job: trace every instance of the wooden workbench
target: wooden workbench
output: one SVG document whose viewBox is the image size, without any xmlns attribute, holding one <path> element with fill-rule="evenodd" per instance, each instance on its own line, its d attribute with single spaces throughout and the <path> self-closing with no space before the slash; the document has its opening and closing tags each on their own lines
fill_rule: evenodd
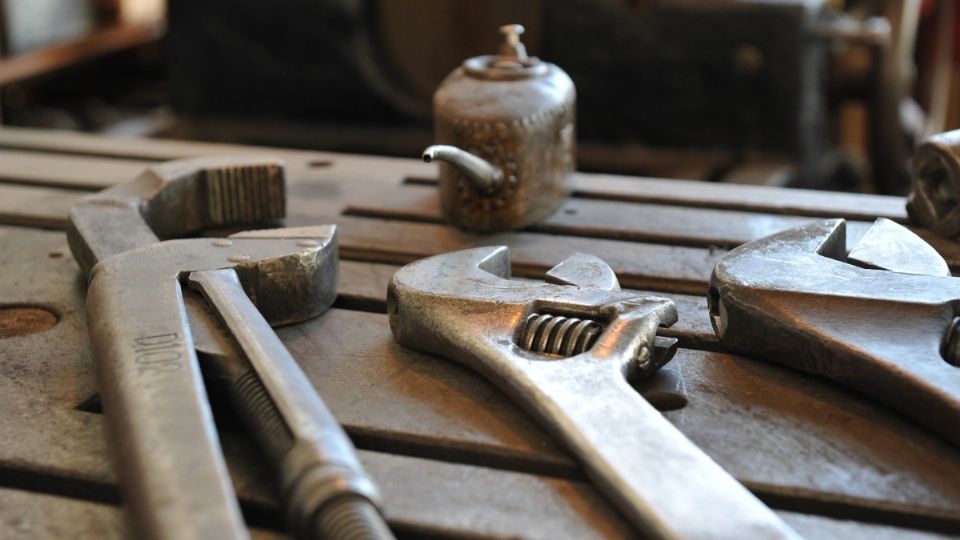
<svg viewBox="0 0 960 540">
<path fill-rule="evenodd" d="M 854 235 L 879 215 L 905 222 L 903 199 L 584 174 L 576 176 L 576 195 L 544 223 L 522 232 L 480 237 L 443 225 L 435 194 L 435 167 L 410 160 L 167 141 L 114 140 L 84 135 L 0 128 L 0 379 L 0 537 L 98 538 L 122 536 L 124 529 L 86 337 L 83 284 L 62 233 L 68 209 L 80 196 L 132 178 L 153 162 L 194 156 L 239 153 L 282 156 L 287 162 L 289 225 L 336 223 L 340 225 L 341 283 L 336 307 L 313 321 L 279 330 L 280 335 L 359 448 L 364 462 L 383 490 L 388 520 L 400 536 L 574 538 L 631 537 L 628 527 L 589 483 L 571 456 L 494 387 L 470 371 L 448 361 L 402 349 L 393 342 L 384 312 L 386 282 L 399 265 L 428 255 L 478 245 L 509 244 L 516 276 L 535 278 L 575 251 L 591 252 L 612 264 L 624 287 L 658 292 L 677 301 L 681 321 L 663 333 L 680 339 L 681 349 L 664 374 L 642 389 L 670 421 L 808 538 L 937 538 L 960 529 L 960 451 L 893 412 L 826 382 L 774 364 L 723 353 L 709 325 L 704 294 L 713 264 L 728 248 L 820 216 L 851 218 Z M 264 538 L 283 528 L 267 472 L 228 410 L 218 405 L 215 414 L 247 522 Z M 955 269 L 960 267 L 960 245 L 927 236 Z"/>
</svg>

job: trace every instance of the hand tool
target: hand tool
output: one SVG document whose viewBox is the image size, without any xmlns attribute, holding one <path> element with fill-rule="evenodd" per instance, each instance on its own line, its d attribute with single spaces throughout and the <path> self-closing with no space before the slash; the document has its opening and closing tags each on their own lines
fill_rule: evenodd
<svg viewBox="0 0 960 540">
<path fill-rule="evenodd" d="M 845 220 L 835 219 L 814 222 L 735 248 L 719 261 L 712 275 L 709 302 L 712 324 L 723 345 L 735 351 L 776 362 L 831 379 L 883 402 L 931 428 L 955 444 L 960 444 L 960 283 L 959 279 L 950 276 L 945 262 L 929 245 L 905 228 L 889 220 L 879 219 L 852 249 L 847 246 Z"/>
<path fill-rule="evenodd" d="M 960 236 L 960 130 L 956 130 L 929 136 L 915 151 L 913 163 L 913 186 L 907 202 L 907 210 L 912 220 L 941 235 L 952 238 Z"/>
<path fill-rule="evenodd" d="M 157 240 L 161 236 L 192 234 L 202 228 L 274 219 L 283 216 L 283 170 L 280 161 L 230 158 L 175 161 L 149 169 L 138 178 L 85 199 L 71 211 L 67 235 L 76 258 L 91 277 L 86 302 L 92 346 L 96 357 L 101 394 L 117 459 L 121 488 L 140 534 L 156 538 L 244 538 L 247 534 L 220 450 L 194 348 L 206 351 L 212 361 L 204 368 L 227 380 L 232 401 L 279 473 L 293 531 L 302 537 L 389 538 L 389 533 L 375 509 L 378 498 L 375 486 L 362 470 L 352 445 L 269 325 L 302 321 L 327 309 L 335 297 L 337 265 L 335 226 L 244 232 L 225 239 Z M 201 330 L 195 343 L 191 326 L 210 329 L 209 313 L 185 299 L 182 283 L 201 291 L 228 334 Z"/>
<path fill-rule="evenodd" d="M 655 372 L 673 355 L 669 346 L 656 351 L 656 327 L 676 322 L 676 308 L 671 300 L 621 292 L 616 276 L 604 262 L 590 255 L 575 254 L 546 273 L 547 283 L 511 280 L 508 247 L 494 246 L 449 253 L 411 263 L 394 274 L 388 289 L 388 313 L 392 332 L 400 345 L 456 360 L 485 375 L 563 441 L 582 462 L 587 473 L 645 537 L 701 539 L 764 538 L 799 538 L 781 520 L 686 438 L 627 383 Z"/>
</svg>

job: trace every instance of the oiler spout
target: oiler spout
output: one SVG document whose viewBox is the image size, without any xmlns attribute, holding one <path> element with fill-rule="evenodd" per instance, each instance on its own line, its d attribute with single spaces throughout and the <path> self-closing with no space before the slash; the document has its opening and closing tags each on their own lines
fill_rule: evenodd
<svg viewBox="0 0 960 540">
<path fill-rule="evenodd" d="M 473 182 L 475 186 L 484 191 L 493 191 L 503 180 L 503 174 L 501 170 L 483 159 L 454 146 L 448 145 L 433 145 L 426 148 L 422 155 L 423 161 L 429 163 L 435 160 L 444 161 L 453 165 L 466 177 Z"/>
</svg>

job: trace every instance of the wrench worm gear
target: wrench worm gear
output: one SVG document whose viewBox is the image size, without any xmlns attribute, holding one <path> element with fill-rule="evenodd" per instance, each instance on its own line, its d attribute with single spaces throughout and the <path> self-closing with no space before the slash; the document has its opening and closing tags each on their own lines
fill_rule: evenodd
<svg viewBox="0 0 960 540">
<path fill-rule="evenodd" d="M 528 316 L 524 324 L 519 342 L 521 347 L 532 352 L 538 352 L 563 356 L 572 356 L 587 351 L 593 344 L 602 328 L 600 324 L 594 320 L 535 313 Z"/>
</svg>

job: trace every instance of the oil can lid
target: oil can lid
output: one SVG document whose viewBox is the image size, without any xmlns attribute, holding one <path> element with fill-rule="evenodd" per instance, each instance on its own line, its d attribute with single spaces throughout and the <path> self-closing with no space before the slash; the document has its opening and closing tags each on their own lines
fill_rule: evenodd
<svg viewBox="0 0 960 540">
<path fill-rule="evenodd" d="M 471 76 L 483 79 L 504 80 L 523 79 L 541 76 L 547 72 L 547 65 L 535 57 L 529 57 L 520 37 L 524 32 L 524 26 L 517 24 L 508 24 L 498 28 L 504 38 L 496 55 L 486 55 L 469 58 L 463 63 L 464 71 Z"/>
</svg>

